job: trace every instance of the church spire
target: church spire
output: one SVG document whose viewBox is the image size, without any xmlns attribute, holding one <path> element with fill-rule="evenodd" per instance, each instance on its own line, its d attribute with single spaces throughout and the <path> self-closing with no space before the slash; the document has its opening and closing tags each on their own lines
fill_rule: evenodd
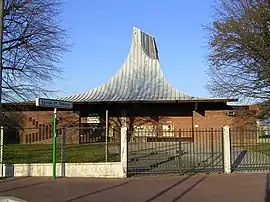
<svg viewBox="0 0 270 202">
<path fill-rule="evenodd" d="M 131 49 L 124 63 L 120 69 L 107 83 L 100 86 L 87 92 L 63 98 L 61 99 L 63 100 L 75 102 L 95 102 L 140 101 L 174 101 L 199 99 L 181 92 L 171 86 L 164 76 L 160 66 L 156 42 L 154 37 L 137 28 L 133 28 Z"/>
</svg>

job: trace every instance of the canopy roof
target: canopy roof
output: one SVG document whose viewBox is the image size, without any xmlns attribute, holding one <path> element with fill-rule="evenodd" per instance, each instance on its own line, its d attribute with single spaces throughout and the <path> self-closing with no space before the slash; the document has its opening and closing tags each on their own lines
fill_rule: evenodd
<svg viewBox="0 0 270 202">
<path fill-rule="evenodd" d="M 163 74 L 160 66 L 157 46 L 154 37 L 144 32 L 137 28 L 133 28 L 131 49 L 123 65 L 120 69 L 107 83 L 102 85 L 87 92 L 60 98 L 60 100 L 75 102 L 126 102 L 141 101 L 145 102 L 148 101 L 152 102 L 163 101 L 216 101 L 220 102 L 229 101 L 237 101 L 235 100 L 213 99 L 196 97 L 183 93 L 171 86 Z"/>
</svg>

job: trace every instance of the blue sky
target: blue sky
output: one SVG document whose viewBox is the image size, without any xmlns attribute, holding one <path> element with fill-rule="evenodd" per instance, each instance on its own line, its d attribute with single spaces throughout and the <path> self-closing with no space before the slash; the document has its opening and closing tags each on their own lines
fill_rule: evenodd
<svg viewBox="0 0 270 202">
<path fill-rule="evenodd" d="M 62 95 L 71 95 L 75 93 L 85 92 L 106 82 L 115 74 L 122 65 L 128 53 L 131 43 L 132 26 L 135 26 L 155 36 L 159 51 L 159 56 L 162 69 L 167 79 L 174 87 L 183 92 L 196 96 L 211 96 L 205 88 L 205 84 L 208 78 L 206 74 L 207 67 L 206 56 L 208 50 L 207 45 L 207 34 L 203 29 L 203 25 L 211 23 L 213 15 L 212 0 L 189 1 L 179 0 L 162 1 L 144 0 L 66 0 L 64 7 L 63 19 L 62 26 L 70 30 L 70 37 L 69 42 L 73 44 L 71 51 L 64 56 L 63 61 L 60 65 L 64 70 L 63 79 L 54 82 L 54 88 L 63 92 Z"/>
</svg>

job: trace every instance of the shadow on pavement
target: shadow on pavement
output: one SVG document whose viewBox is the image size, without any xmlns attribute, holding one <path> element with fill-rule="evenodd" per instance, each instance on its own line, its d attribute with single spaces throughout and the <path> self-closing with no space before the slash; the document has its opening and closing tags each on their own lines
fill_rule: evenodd
<svg viewBox="0 0 270 202">
<path fill-rule="evenodd" d="M 172 189 L 182 183 L 183 183 L 192 177 L 191 175 L 189 176 L 188 176 L 180 180 L 174 184 L 160 192 L 151 198 L 145 201 L 146 202 L 154 201 L 156 199 Z"/>
<path fill-rule="evenodd" d="M 203 177 L 196 182 L 191 186 L 184 191 L 178 196 L 174 199 L 173 198 L 172 202 L 175 202 L 179 200 L 188 193 L 199 184 L 204 181 L 207 177 L 205 177 L 207 176 Z"/>
<path fill-rule="evenodd" d="M 270 173 L 268 173 L 267 176 L 266 185 L 265 198 L 265 202 L 270 202 Z"/>
<path fill-rule="evenodd" d="M 35 186 L 41 185 L 44 184 L 48 183 L 46 182 L 39 182 L 37 183 L 31 184 L 18 187 L 10 188 L 11 189 L 0 190 L 0 193 L 12 191 L 21 189 L 30 187 Z"/>
<path fill-rule="evenodd" d="M 233 163 L 231 167 L 231 171 L 234 172 L 241 163 L 246 155 L 247 154 L 247 150 L 242 150 L 236 159 Z"/>
<path fill-rule="evenodd" d="M 66 200 L 65 202 L 75 201 L 76 200 L 86 197 L 96 194 L 109 190 L 114 189 L 121 186 L 128 184 L 136 180 L 135 178 L 134 180 L 132 180 L 119 184 L 115 185 L 99 190 L 92 192 L 79 196 Z"/>
<path fill-rule="evenodd" d="M 7 177 L 1 178 L 0 183 L 0 184 L 5 183 L 12 182 L 25 179 L 30 178 L 28 176 L 26 177 Z"/>
</svg>

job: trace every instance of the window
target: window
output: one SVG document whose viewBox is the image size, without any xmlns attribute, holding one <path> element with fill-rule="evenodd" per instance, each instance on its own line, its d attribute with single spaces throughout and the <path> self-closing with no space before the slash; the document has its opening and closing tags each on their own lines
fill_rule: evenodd
<svg viewBox="0 0 270 202">
<path fill-rule="evenodd" d="M 46 132 L 45 130 L 46 139 L 50 138 L 49 137 L 49 129 L 47 124 L 46 126 L 46 130 L 45 128 Z"/>
<path fill-rule="evenodd" d="M 28 138 L 28 134 L 26 134 L 25 137 L 25 143 L 28 143 L 29 142 Z"/>
<path fill-rule="evenodd" d="M 40 142 L 42 140 L 42 136 L 40 131 L 38 132 L 39 140 Z"/>
<path fill-rule="evenodd" d="M 52 138 L 52 129 L 50 124 L 49 129 L 49 138 Z"/>
<path fill-rule="evenodd" d="M 35 127 L 38 128 L 38 122 L 36 120 Z"/>
<path fill-rule="evenodd" d="M 43 123 L 42 128 L 42 135 L 43 141 L 46 137 L 45 136 L 45 125 Z"/>
<path fill-rule="evenodd" d="M 151 58 L 154 59 L 158 59 L 157 50 L 156 44 L 154 38 L 150 36 L 143 32 L 141 32 L 141 42 L 142 48 L 146 55 Z"/>
<path fill-rule="evenodd" d="M 42 132 L 42 126 L 43 125 L 39 124 L 39 136 L 41 141 L 43 139 Z"/>
</svg>

